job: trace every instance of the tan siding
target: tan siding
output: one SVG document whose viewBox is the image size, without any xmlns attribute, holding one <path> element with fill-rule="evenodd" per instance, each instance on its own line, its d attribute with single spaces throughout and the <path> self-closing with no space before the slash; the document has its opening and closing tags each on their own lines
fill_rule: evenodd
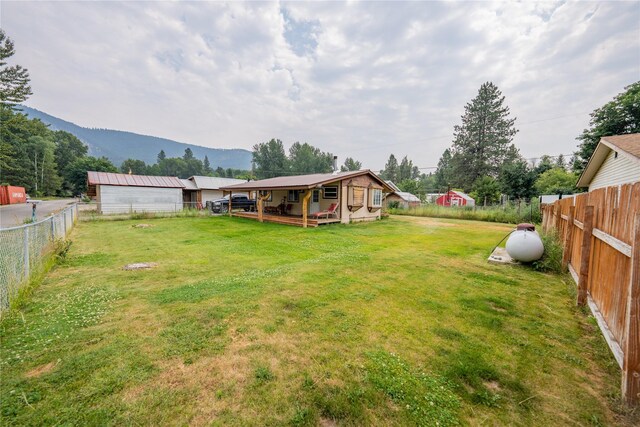
<svg viewBox="0 0 640 427">
<path fill-rule="evenodd" d="M 615 159 L 615 152 L 611 151 L 592 180 L 589 186 L 589 191 L 599 188 L 626 183 L 630 183 L 640 181 L 640 164 L 630 159 L 620 152 Z"/>
</svg>

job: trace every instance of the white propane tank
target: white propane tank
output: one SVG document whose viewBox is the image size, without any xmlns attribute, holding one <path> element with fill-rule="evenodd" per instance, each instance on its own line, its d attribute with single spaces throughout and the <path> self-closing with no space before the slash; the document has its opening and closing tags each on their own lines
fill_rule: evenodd
<svg viewBox="0 0 640 427">
<path fill-rule="evenodd" d="M 544 247 L 542 241 L 537 232 L 526 230 L 516 230 L 511 234 L 506 243 L 506 250 L 510 257 L 518 261 L 525 262 L 531 262 L 540 259 L 544 252 Z"/>
</svg>

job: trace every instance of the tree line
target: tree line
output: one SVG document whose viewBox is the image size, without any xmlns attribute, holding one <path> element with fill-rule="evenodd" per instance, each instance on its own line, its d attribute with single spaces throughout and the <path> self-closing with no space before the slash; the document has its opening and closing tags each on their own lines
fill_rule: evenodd
<svg viewBox="0 0 640 427">
<path fill-rule="evenodd" d="M 257 144 L 253 146 L 253 175 L 258 179 L 262 179 L 288 175 L 299 175 L 315 173 L 328 173 L 333 171 L 333 153 L 323 152 L 318 148 L 306 143 L 295 142 L 289 149 L 288 154 L 285 150 L 283 142 L 278 139 L 272 139 L 267 142 Z M 362 168 L 362 163 L 348 156 L 340 169 L 344 171 L 354 171 Z"/>
</svg>

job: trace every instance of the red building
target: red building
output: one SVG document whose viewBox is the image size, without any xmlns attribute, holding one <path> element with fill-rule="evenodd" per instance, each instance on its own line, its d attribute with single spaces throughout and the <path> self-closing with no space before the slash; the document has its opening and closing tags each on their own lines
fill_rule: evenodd
<svg viewBox="0 0 640 427">
<path fill-rule="evenodd" d="M 475 206 L 475 200 L 466 194 L 458 191 L 451 190 L 436 199 L 436 204 L 442 206 Z"/>
</svg>

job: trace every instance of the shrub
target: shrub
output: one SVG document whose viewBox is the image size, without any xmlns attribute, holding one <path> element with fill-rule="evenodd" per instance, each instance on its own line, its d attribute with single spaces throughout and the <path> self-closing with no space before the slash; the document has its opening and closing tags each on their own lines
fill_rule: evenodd
<svg viewBox="0 0 640 427">
<path fill-rule="evenodd" d="M 400 208 L 400 202 L 396 200 L 397 201 L 392 201 L 388 202 L 387 207 L 390 209 L 396 209 Z"/>
<path fill-rule="evenodd" d="M 562 243 L 557 233 L 554 232 L 550 233 L 542 233 L 540 234 L 544 247 L 544 252 L 542 258 L 532 263 L 533 268 L 538 271 L 547 272 L 562 273 L 564 269 L 562 265 L 563 251 Z"/>
</svg>

